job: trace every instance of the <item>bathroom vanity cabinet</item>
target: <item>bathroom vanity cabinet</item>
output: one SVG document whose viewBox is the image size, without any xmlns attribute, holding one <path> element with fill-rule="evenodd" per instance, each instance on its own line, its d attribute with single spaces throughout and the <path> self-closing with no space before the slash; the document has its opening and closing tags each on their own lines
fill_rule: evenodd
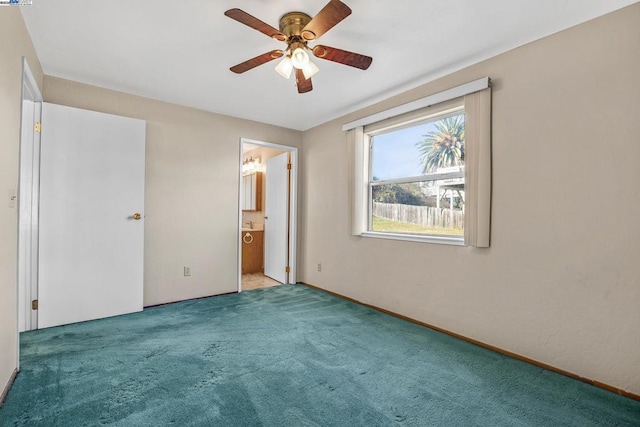
<svg viewBox="0 0 640 427">
<path fill-rule="evenodd" d="M 246 231 L 241 231 L 242 249 L 242 274 L 259 273 L 263 272 L 264 266 L 263 260 L 264 258 L 263 254 L 264 242 L 264 231 L 258 231 L 254 230 Z"/>
</svg>

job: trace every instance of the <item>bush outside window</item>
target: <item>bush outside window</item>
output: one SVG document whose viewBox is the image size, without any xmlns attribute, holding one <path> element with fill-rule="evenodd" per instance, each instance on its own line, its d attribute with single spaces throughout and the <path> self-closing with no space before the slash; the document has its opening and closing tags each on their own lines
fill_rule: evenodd
<svg viewBox="0 0 640 427">
<path fill-rule="evenodd" d="M 459 106 L 433 116 L 423 117 L 408 123 L 401 123 L 391 128 L 366 133 L 369 139 L 369 217 L 368 231 L 383 233 L 449 237 L 462 239 L 464 234 L 465 211 L 465 113 L 462 101 Z"/>
</svg>

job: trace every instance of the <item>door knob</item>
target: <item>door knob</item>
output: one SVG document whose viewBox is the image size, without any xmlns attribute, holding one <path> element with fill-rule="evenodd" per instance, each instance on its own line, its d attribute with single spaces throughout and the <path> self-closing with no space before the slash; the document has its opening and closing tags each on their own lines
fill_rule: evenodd
<svg viewBox="0 0 640 427">
<path fill-rule="evenodd" d="M 134 213 L 132 217 L 135 220 L 140 220 L 142 217 L 140 213 Z"/>
</svg>

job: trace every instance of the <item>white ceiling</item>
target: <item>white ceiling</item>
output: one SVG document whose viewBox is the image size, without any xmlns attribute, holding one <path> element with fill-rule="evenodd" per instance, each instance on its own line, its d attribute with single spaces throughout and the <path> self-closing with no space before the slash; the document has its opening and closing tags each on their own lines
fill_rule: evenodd
<svg viewBox="0 0 640 427">
<path fill-rule="evenodd" d="M 33 0 L 33 6 L 22 6 L 22 12 L 45 74 L 214 112 L 300 130 L 305 130 L 474 63 L 638 1 L 634 0 L 399 0 L 392 1 L 343 0 L 354 12 L 320 39 L 318 43 L 372 56 L 374 60 L 369 70 L 363 71 L 320 59 L 314 60 L 321 70 L 313 79 L 313 92 L 298 95 L 293 79 L 286 81 L 274 71 L 277 60 L 239 75 L 228 70 L 231 66 L 284 45 L 223 15 L 225 10 L 237 7 L 277 28 L 280 15 L 295 9 L 314 16 L 328 0 L 84 0 Z"/>
</svg>

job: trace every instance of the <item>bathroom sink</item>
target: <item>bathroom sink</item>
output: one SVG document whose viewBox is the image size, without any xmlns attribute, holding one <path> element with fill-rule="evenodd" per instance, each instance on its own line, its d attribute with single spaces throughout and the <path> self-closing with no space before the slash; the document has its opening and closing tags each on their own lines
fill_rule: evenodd
<svg viewBox="0 0 640 427">
<path fill-rule="evenodd" d="M 254 224 L 253 228 L 249 228 L 245 227 L 242 228 L 242 232 L 263 231 L 264 229 L 264 224 Z"/>
</svg>

